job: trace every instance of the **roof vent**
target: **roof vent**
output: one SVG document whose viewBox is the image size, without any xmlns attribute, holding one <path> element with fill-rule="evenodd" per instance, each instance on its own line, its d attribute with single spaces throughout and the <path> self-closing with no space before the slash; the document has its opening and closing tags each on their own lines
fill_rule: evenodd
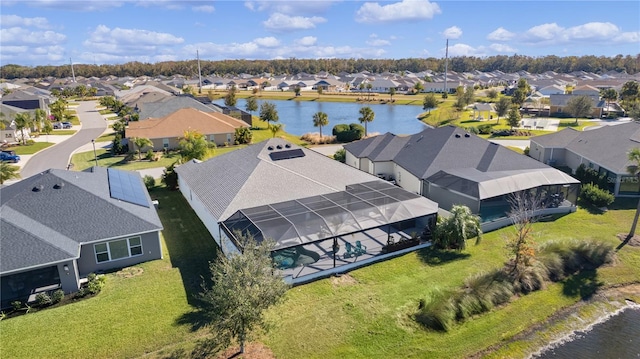
<svg viewBox="0 0 640 359">
<path fill-rule="evenodd" d="M 272 150 L 275 148 L 272 146 L 268 146 L 267 149 L 271 151 Z"/>
<path fill-rule="evenodd" d="M 277 145 L 276 148 L 278 149 L 282 149 L 282 145 Z"/>
<path fill-rule="evenodd" d="M 464 137 L 469 138 L 470 136 L 470 134 L 466 133 L 464 136 Z"/>
<path fill-rule="evenodd" d="M 291 145 L 289 144 L 285 144 L 285 148 L 291 148 Z"/>
<path fill-rule="evenodd" d="M 456 139 L 457 138 L 460 138 L 460 135 L 459 134 L 455 134 Z"/>
<path fill-rule="evenodd" d="M 64 187 L 64 182 L 60 182 L 62 183 L 58 183 L 53 186 L 54 189 L 60 189 Z"/>
<path fill-rule="evenodd" d="M 44 188 L 44 187 L 41 183 L 40 185 L 34 186 L 32 189 L 33 192 L 39 192 L 43 190 Z"/>
</svg>

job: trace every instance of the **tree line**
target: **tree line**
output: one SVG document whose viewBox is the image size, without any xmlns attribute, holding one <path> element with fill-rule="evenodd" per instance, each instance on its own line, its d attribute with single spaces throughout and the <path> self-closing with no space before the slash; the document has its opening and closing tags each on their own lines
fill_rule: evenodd
<svg viewBox="0 0 640 359">
<path fill-rule="evenodd" d="M 365 71 L 375 73 L 393 72 L 401 74 L 406 71 L 415 72 L 430 70 L 443 73 L 445 66 L 445 58 L 425 58 L 383 59 L 299 59 L 295 58 L 271 60 L 246 60 L 242 59 L 214 61 L 200 60 L 203 76 L 216 75 L 260 74 L 265 73 L 276 75 L 305 73 L 314 74 L 324 71 L 335 75 L 342 72 L 353 73 Z M 538 57 L 519 55 L 500 55 L 485 57 L 462 56 L 449 58 L 449 71 L 462 72 L 478 71 L 487 72 L 498 70 L 509 73 L 523 70 L 532 73 L 542 73 L 548 71 L 563 73 L 582 71 L 597 73 L 604 73 L 610 71 L 625 72 L 631 74 L 640 73 L 640 54 L 609 57 L 601 56 L 573 56 L 561 57 L 553 55 Z M 195 60 L 171 61 L 152 63 L 132 62 L 110 65 L 74 64 L 75 75 L 85 77 L 101 77 L 112 75 L 120 77 L 129 76 L 171 76 L 175 75 L 198 76 L 198 64 Z M 0 72 L 3 79 L 28 78 L 41 78 L 50 76 L 58 78 L 71 77 L 71 67 L 67 65 L 48 65 L 31 67 L 15 64 L 8 64 L 0 67 Z"/>
</svg>

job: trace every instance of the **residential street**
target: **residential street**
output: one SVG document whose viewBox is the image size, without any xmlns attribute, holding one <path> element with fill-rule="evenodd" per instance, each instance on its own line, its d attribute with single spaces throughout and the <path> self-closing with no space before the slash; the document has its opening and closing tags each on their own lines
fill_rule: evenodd
<svg viewBox="0 0 640 359">
<path fill-rule="evenodd" d="M 32 156 L 24 166 L 21 171 L 21 177 L 26 178 L 51 168 L 62 169 L 67 169 L 71 155 L 80 147 L 87 144 L 91 144 L 91 140 L 98 138 L 107 129 L 107 123 L 96 109 L 97 101 L 82 101 L 76 110 L 77 115 L 81 122 L 80 130 L 73 136 Z"/>
</svg>

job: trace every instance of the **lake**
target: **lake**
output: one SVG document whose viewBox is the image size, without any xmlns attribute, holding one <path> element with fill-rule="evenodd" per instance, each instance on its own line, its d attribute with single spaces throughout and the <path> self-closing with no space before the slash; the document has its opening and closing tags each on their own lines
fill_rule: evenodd
<svg viewBox="0 0 640 359">
<path fill-rule="evenodd" d="M 636 306 L 627 309 L 601 323 L 596 324 L 589 331 L 583 332 L 576 332 L 572 340 L 563 343 L 556 347 L 549 348 L 533 358 L 551 359 L 549 358 L 578 358 L 582 359 L 597 358 L 605 358 L 610 359 L 618 358 L 622 359 L 627 358 L 640 358 L 640 307 Z"/>
<path fill-rule="evenodd" d="M 421 106 L 411 105 L 369 104 L 333 102 L 298 101 L 292 100 L 264 100 L 258 99 L 258 109 L 263 102 L 267 101 L 275 104 L 279 117 L 279 122 L 284 124 L 284 131 L 294 135 L 300 136 L 306 133 L 319 132 L 318 128 L 313 126 L 313 115 L 320 111 L 324 112 L 328 115 L 329 125 L 323 127 L 323 135 L 331 134 L 333 127 L 337 124 L 343 124 L 358 123 L 359 113 L 360 108 L 368 106 L 375 112 L 375 117 L 373 122 L 368 123 L 367 130 L 369 134 L 376 133 L 413 134 L 424 130 L 428 126 L 416 118 L 423 111 Z M 245 110 L 246 99 L 238 99 L 236 107 Z M 219 99 L 212 102 L 224 106 L 224 99 Z M 257 110 L 253 115 L 259 115 Z"/>
</svg>

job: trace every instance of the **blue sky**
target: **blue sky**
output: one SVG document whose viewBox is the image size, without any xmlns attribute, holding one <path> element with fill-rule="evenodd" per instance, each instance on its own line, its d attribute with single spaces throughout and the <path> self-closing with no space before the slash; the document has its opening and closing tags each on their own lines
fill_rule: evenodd
<svg viewBox="0 0 640 359">
<path fill-rule="evenodd" d="M 74 63 L 101 64 L 115 64 L 136 61 L 155 63 L 163 61 L 195 59 L 197 50 L 203 60 L 244 59 L 331 58 L 374 58 L 445 57 L 445 40 L 449 38 L 449 56 L 525 55 L 529 56 L 636 55 L 640 53 L 640 1 L 440 1 L 418 0 L 368 1 L 271 1 L 67 0 L 3 0 L 0 4 L 0 65 L 12 63 L 31 66 L 68 64 L 70 57 Z"/>
</svg>

